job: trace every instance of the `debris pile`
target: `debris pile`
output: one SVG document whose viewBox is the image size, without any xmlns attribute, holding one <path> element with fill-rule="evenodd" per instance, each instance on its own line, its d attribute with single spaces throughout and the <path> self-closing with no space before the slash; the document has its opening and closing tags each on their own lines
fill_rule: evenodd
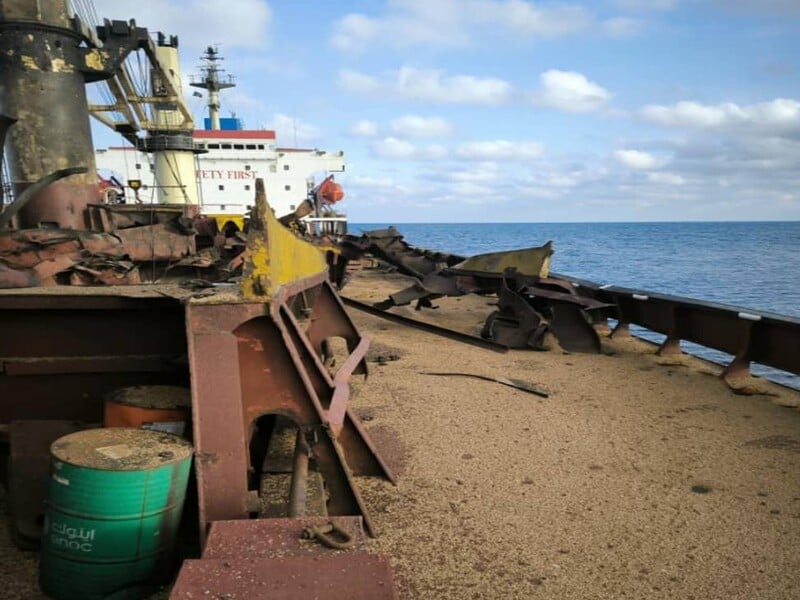
<svg viewBox="0 0 800 600">
<path fill-rule="evenodd" d="M 497 309 L 489 315 L 482 329 L 482 337 L 511 348 L 547 349 L 546 336 L 551 333 L 565 351 L 599 353 L 600 341 L 592 323 L 603 321 L 610 305 L 579 294 L 569 282 L 549 276 L 550 259 L 553 253 L 552 241 L 542 246 L 466 257 L 416 248 L 408 244 L 394 227 L 382 230 L 366 231 L 361 237 L 348 236 L 342 244 L 344 258 L 358 258 L 368 253 L 416 280 L 411 286 L 391 295 L 374 307 L 383 310 L 416 302 L 416 309 L 435 308 L 433 301 L 444 296 L 459 296 L 472 293 L 497 296 Z"/>
</svg>

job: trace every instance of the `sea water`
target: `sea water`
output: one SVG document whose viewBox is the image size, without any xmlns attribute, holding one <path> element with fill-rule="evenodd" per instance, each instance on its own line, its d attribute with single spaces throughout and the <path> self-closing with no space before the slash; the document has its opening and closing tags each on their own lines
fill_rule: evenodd
<svg viewBox="0 0 800 600">
<path fill-rule="evenodd" d="M 790 222 L 596 223 L 393 223 L 409 244 L 450 253 L 468 255 L 540 245 L 552 239 L 554 248 L 551 269 L 555 272 L 601 283 L 722 303 L 800 318 L 800 221 Z M 754 364 L 753 372 L 800 390 L 800 377 Z M 731 356 L 683 342 L 684 349 L 715 362 L 727 363 Z M 349 225 L 350 233 L 387 227 L 390 223 Z M 663 336 L 636 329 L 637 335 L 659 342 Z"/>
</svg>

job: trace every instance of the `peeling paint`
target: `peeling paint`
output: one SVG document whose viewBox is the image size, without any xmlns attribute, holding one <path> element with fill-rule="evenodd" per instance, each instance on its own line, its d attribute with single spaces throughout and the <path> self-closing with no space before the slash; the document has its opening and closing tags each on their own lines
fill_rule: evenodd
<svg viewBox="0 0 800 600">
<path fill-rule="evenodd" d="M 63 59 L 59 58 L 53 58 L 51 61 L 52 72 L 59 72 L 70 73 L 75 71 L 72 65 L 68 63 Z"/>
<path fill-rule="evenodd" d="M 25 67 L 29 70 L 35 71 L 39 71 L 41 70 L 32 56 L 23 55 L 21 57 L 21 61 L 24 67 Z"/>
<path fill-rule="evenodd" d="M 99 51 L 95 49 L 93 49 L 85 55 L 85 65 L 91 69 L 99 71 L 103 69 L 104 65 L 103 60 Z"/>
</svg>

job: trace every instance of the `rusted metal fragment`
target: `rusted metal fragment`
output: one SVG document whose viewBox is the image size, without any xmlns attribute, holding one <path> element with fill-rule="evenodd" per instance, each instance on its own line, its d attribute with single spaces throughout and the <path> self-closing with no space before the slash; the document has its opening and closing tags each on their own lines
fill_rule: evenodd
<svg viewBox="0 0 800 600">
<path fill-rule="evenodd" d="M 13 202 L 4 209 L 0 215 L 0 229 L 4 229 L 8 227 L 12 219 L 29 201 L 29 200 L 56 181 L 72 175 L 85 173 L 89 170 L 85 167 L 67 167 L 69 168 L 59 169 L 42 177 L 34 183 L 28 186 L 16 196 Z"/>
<path fill-rule="evenodd" d="M 34 287 L 38 280 L 36 275 L 31 269 L 25 269 L 9 268 L 0 258 L 0 289 L 9 288 L 19 288 Z"/>
<path fill-rule="evenodd" d="M 131 262 L 127 261 L 98 259 L 92 258 L 81 264 L 74 265 L 70 278 L 70 285 L 94 285 L 98 284 L 111 285 L 130 285 L 142 283 L 138 268 Z"/>
<path fill-rule="evenodd" d="M 470 373 L 450 372 L 421 372 L 421 374 L 433 376 L 464 377 L 473 378 L 498 383 L 545 398 L 549 397 L 548 393 L 524 381 L 518 379 L 501 377 L 488 376 Z"/>
<path fill-rule="evenodd" d="M 170 600 L 195 600 L 199 598 L 212 598 L 290 600 L 313 598 L 319 600 L 390 600 L 398 597 L 388 557 L 381 555 L 366 555 L 358 553 L 323 556 L 299 556 L 283 558 L 217 559 L 185 560 L 170 596 Z"/>
<path fill-rule="evenodd" d="M 585 312 L 578 305 L 566 303 L 556 303 L 551 306 L 552 317 L 550 323 L 550 328 L 562 349 L 569 352 L 592 353 L 600 353 L 601 345 L 598 333 L 590 323 Z"/>
<path fill-rule="evenodd" d="M 510 278 L 503 278 L 501 287 L 498 293 L 498 309 L 488 316 L 481 332 L 481 336 L 512 348 L 520 348 L 529 347 L 537 349 L 544 349 L 544 337 L 549 329 L 549 323 L 526 300 L 520 293 L 516 281 Z"/>
<path fill-rule="evenodd" d="M 202 558 L 262 558 L 329 554 L 337 552 L 315 541 L 302 538 L 303 530 L 308 527 L 323 526 L 332 521 L 347 532 L 355 542 L 352 550 L 366 552 L 366 542 L 361 516 L 349 517 L 313 517 L 260 519 L 217 521 L 211 523 Z"/>
<path fill-rule="evenodd" d="M 74 285 L 140 283 L 138 271 L 133 263 L 121 259 L 126 255 L 118 237 L 106 234 L 64 229 L 34 229 L 0 232 L 0 288 L 28 287 L 42 285 L 70 284 Z"/>
<path fill-rule="evenodd" d="M 609 306 L 595 300 L 581 297 L 560 282 L 548 278 L 530 277 L 509 271 L 504 276 L 498 295 L 498 310 L 488 316 L 482 332 L 483 336 L 516 348 L 527 347 L 546 350 L 545 334 L 551 331 L 563 349 L 572 352 L 583 352 L 596 353 L 600 351 L 599 336 L 590 323 L 591 319 L 586 310 L 596 310 Z"/>
<path fill-rule="evenodd" d="M 508 346 L 492 341 L 442 327 L 437 326 L 427 322 L 414 320 L 394 313 L 388 312 L 350 298 L 342 297 L 341 300 L 345 305 L 381 318 L 419 329 L 443 337 L 497 352 L 503 353 L 508 351 Z"/>
<path fill-rule="evenodd" d="M 341 243 L 343 255 L 350 259 L 356 258 L 368 252 L 397 268 L 402 273 L 420 279 L 428 274 L 456 264 L 465 260 L 463 256 L 427 250 L 411 246 L 406 242 L 401 234 L 393 226 L 386 229 L 367 231 L 360 237 L 348 236 Z"/>
<path fill-rule="evenodd" d="M 118 230 L 114 230 L 114 235 L 120 239 L 127 255 L 134 261 L 175 261 L 196 254 L 194 232 L 189 232 L 178 228 L 174 222 L 169 222 Z"/>
<path fill-rule="evenodd" d="M 130 204 L 91 204 L 90 209 L 93 224 L 95 229 L 108 232 L 136 227 L 158 224 L 165 224 L 178 220 L 184 223 L 186 227 L 200 225 L 207 229 L 209 220 L 198 218 L 199 212 L 199 207 L 193 205 L 143 204 L 134 203 Z"/>
</svg>

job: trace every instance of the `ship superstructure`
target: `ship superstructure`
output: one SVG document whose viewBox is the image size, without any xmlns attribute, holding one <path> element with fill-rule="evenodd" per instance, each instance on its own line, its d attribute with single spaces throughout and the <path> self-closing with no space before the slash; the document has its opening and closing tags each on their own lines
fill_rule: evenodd
<svg viewBox="0 0 800 600">
<path fill-rule="evenodd" d="M 195 155 L 194 171 L 195 180 L 183 185 L 197 187 L 199 203 L 204 214 L 215 218 L 220 228 L 232 223 L 241 230 L 243 217 L 252 201 L 255 178 L 264 178 L 268 200 L 278 216 L 292 213 L 308 198 L 309 192 L 329 174 L 346 170 L 344 152 L 320 150 L 315 148 L 277 147 L 275 131 L 264 129 L 245 129 L 241 120 L 235 117 L 220 118 L 219 91 L 236 86 L 233 79 L 225 75 L 218 64 L 221 59 L 216 49 L 210 47 L 206 50 L 201 76 L 192 80 L 190 85 L 207 90 L 209 116 L 204 120 L 204 129 L 194 129 L 193 136 Z M 125 192 L 126 202 L 156 203 L 158 194 L 168 193 L 175 181 L 160 181 L 153 156 L 130 145 L 96 149 L 97 166 L 101 176 L 109 180 L 112 176 L 122 187 L 139 188 Z M 327 217 L 342 219 L 340 214 Z"/>
</svg>

